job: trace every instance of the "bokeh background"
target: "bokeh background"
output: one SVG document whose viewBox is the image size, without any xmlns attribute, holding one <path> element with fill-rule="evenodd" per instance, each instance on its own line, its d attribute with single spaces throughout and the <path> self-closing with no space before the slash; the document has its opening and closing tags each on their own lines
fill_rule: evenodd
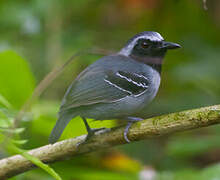
<svg viewBox="0 0 220 180">
<path fill-rule="evenodd" d="M 4 142 L 6 129 L 12 127 L 14 117 L 25 102 L 29 98 L 37 84 L 53 69 L 62 65 L 73 54 L 81 50 L 92 48 L 100 48 L 107 52 L 116 52 L 122 48 L 126 41 L 135 34 L 147 30 L 158 31 L 166 40 L 180 43 L 183 48 L 176 51 L 169 52 L 165 59 L 162 71 L 162 83 L 158 95 L 151 104 L 147 112 L 149 117 L 162 114 L 216 104 L 220 102 L 220 86 L 219 82 L 220 72 L 220 0 L 207 0 L 208 11 L 204 9 L 202 0 L 84 0 L 77 1 L 63 0 L 49 0 L 45 1 L 39 0 L 1 0 L 0 5 L 0 144 L 0 158 L 6 157 L 13 154 L 13 150 L 7 147 Z M 220 179 L 220 126 L 216 126 L 174 134 L 167 136 L 133 143 L 100 151 L 71 159 L 51 165 L 64 180 L 85 180 L 89 179 L 100 180 L 128 180 L 132 179 L 143 180 L 172 180 L 193 179 L 216 180 Z M 39 147 L 47 144 L 50 132 L 56 120 L 60 102 L 69 84 L 84 68 L 102 56 L 102 54 L 84 54 L 78 58 L 64 69 L 63 73 L 53 82 L 33 105 L 30 112 L 25 114 L 19 124 L 19 128 L 26 128 L 22 133 L 16 132 L 13 137 L 20 148 L 27 149 Z M 84 126 L 80 119 L 76 118 L 72 121 L 63 134 L 62 139 L 73 137 L 86 133 Z M 40 168 L 12 178 L 16 180 L 33 180 L 38 179 L 46 180 L 54 179 Z M 116 121 L 97 122 L 91 121 L 90 126 L 95 127 L 111 127 L 120 123 Z M 25 139 L 27 143 L 20 143 Z"/>
</svg>

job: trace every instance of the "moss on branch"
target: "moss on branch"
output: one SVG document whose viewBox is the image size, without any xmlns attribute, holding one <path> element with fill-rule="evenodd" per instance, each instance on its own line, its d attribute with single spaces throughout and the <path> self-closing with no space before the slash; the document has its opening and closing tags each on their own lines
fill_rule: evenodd
<svg viewBox="0 0 220 180">
<path fill-rule="evenodd" d="M 147 119 L 133 124 L 129 131 L 128 136 L 131 141 L 138 141 L 144 139 L 168 134 L 187 130 L 192 129 L 204 127 L 220 123 L 220 105 L 213 106 L 179 112 L 166 115 L 159 116 Z M 68 157 L 91 152 L 93 151 L 126 143 L 123 137 L 123 133 L 125 126 L 121 127 L 117 127 L 107 131 L 99 132 L 88 142 L 77 147 L 77 144 L 84 141 L 85 135 L 78 137 L 58 142 L 52 145 L 48 145 L 38 148 L 29 151 L 30 154 L 40 159 L 45 163 L 51 163 L 57 161 L 61 161 Z M 19 174 L 32 169 L 35 167 L 32 163 L 20 155 L 16 155 L 0 160 L 0 179 L 5 179 Z"/>
</svg>

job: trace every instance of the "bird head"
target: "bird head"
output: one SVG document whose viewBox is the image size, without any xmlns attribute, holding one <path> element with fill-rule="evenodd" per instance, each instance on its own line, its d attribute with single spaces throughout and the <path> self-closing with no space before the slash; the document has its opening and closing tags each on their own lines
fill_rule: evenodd
<svg viewBox="0 0 220 180">
<path fill-rule="evenodd" d="M 126 56 L 132 57 L 132 58 L 141 62 L 153 64 L 162 64 L 163 57 L 164 57 L 167 51 L 167 50 L 180 48 L 181 46 L 178 44 L 170 42 L 165 41 L 164 39 L 159 33 L 151 31 L 146 31 L 136 35 L 129 40 L 125 46 L 119 53 L 120 54 Z"/>
</svg>

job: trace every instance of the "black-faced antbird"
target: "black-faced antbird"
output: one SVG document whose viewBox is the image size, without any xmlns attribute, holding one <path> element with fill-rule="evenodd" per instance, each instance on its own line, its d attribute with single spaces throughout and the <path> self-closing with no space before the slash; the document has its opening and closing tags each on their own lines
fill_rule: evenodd
<svg viewBox="0 0 220 180">
<path fill-rule="evenodd" d="M 93 129 L 89 127 L 86 118 L 91 118 L 97 120 L 119 119 L 127 121 L 127 125 L 124 131 L 124 138 L 128 143 L 129 141 L 127 134 L 132 123 L 142 120 L 141 114 L 156 95 L 160 84 L 161 76 L 160 77 L 162 62 L 167 50 L 172 49 L 180 48 L 179 44 L 164 41 L 163 37 L 157 32 L 146 31 L 136 35 L 128 41 L 128 43 L 117 54 L 106 56 L 100 59 L 86 68 L 84 71 L 82 71 L 69 87 L 64 97 L 60 108 L 59 117 L 53 130 L 50 136 L 49 142 L 53 143 L 58 140 L 69 121 L 75 117 L 80 116 L 84 122 L 88 132 L 87 139 L 91 137 L 98 129 Z"/>
</svg>

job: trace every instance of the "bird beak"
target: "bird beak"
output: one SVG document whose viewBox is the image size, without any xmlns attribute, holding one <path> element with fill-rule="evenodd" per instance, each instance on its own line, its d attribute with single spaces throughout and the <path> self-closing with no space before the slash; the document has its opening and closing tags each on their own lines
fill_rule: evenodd
<svg viewBox="0 0 220 180">
<path fill-rule="evenodd" d="M 174 49 L 181 48 L 181 46 L 179 44 L 171 42 L 168 42 L 164 41 L 162 45 L 162 48 L 170 49 Z"/>
</svg>

